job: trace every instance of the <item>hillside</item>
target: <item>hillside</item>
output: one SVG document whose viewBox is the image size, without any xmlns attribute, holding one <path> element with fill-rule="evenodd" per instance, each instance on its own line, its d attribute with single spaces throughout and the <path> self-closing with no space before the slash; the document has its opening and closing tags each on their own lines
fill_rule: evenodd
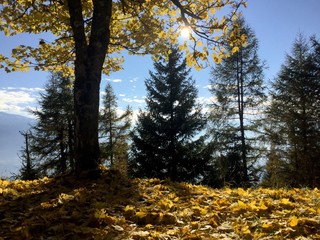
<svg viewBox="0 0 320 240">
<path fill-rule="evenodd" d="M 182 239 L 186 240 L 215 239 L 320 239 L 320 192 L 317 188 L 313 190 L 303 189 L 281 190 L 263 189 L 228 189 L 219 190 L 182 183 L 175 183 L 155 179 L 145 180 L 138 179 L 128 180 L 111 171 L 104 171 L 102 177 L 96 181 L 90 180 L 77 180 L 71 176 L 63 176 L 50 179 L 46 178 L 33 181 L 8 181 L 0 180 L 0 239 L 108 239 L 112 240 L 121 239 Z"/>
</svg>

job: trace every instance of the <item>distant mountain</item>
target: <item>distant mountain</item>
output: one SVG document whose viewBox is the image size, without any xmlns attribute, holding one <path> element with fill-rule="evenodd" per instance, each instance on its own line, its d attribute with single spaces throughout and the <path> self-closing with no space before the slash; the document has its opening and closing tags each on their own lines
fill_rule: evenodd
<svg viewBox="0 0 320 240">
<path fill-rule="evenodd" d="M 10 177 L 13 173 L 17 173 L 21 165 L 21 161 L 18 156 L 18 154 L 22 147 L 24 141 L 23 136 L 18 131 L 25 131 L 29 129 L 30 125 L 34 120 L 30 118 L 24 117 L 19 115 L 4 113 L 6 112 L 0 112 L 0 177 Z"/>
</svg>

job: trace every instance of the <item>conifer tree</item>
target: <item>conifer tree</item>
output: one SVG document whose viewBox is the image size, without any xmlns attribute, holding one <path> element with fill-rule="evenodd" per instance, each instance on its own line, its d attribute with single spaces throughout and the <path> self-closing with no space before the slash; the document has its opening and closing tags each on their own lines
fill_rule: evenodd
<svg viewBox="0 0 320 240">
<path fill-rule="evenodd" d="M 39 102 L 40 108 L 31 112 L 36 116 L 37 122 L 32 128 L 31 145 L 31 150 L 37 157 L 37 168 L 41 171 L 43 175 L 51 175 L 64 172 L 74 169 L 74 135 L 73 112 L 73 97 L 70 78 L 57 73 L 51 75 L 48 83 L 45 87 L 45 92 L 41 93 Z"/>
<path fill-rule="evenodd" d="M 129 106 L 127 108 L 123 114 L 119 114 L 116 95 L 114 93 L 111 85 L 107 84 L 105 91 L 105 96 L 103 100 L 103 108 L 100 112 L 99 130 L 100 134 L 100 143 L 101 155 L 102 163 L 117 169 L 121 171 L 122 173 L 126 173 L 127 169 L 127 157 L 128 147 L 129 133 L 131 125 L 131 121 L 132 111 Z"/>
<path fill-rule="evenodd" d="M 294 42 L 291 54 L 287 55 L 279 73 L 272 85 L 271 98 L 271 106 L 267 109 L 268 123 L 267 131 L 270 143 L 273 148 L 273 156 L 267 163 L 267 169 L 266 182 L 269 182 L 271 186 L 295 186 L 320 187 L 320 127 L 319 123 L 320 115 L 320 60 L 319 43 L 314 36 L 309 42 L 300 34 Z M 284 168 L 285 175 L 278 175 L 273 169 Z M 278 181 L 270 181 L 270 179 L 275 179 Z M 275 163 L 274 158 L 278 159 Z"/>
<path fill-rule="evenodd" d="M 146 102 L 147 106 L 145 112 L 140 112 L 133 136 L 131 166 L 131 171 L 135 176 L 146 177 L 170 178 L 175 181 L 194 181 L 205 169 L 208 158 L 205 151 L 203 138 L 196 139 L 196 135 L 203 129 L 205 122 L 204 116 L 201 113 L 201 106 L 196 103 L 197 94 L 197 90 L 194 85 L 194 80 L 189 76 L 190 72 L 186 65 L 186 61 L 182 58 L 182 54 L 178 52 L 177 48 L 174 47 L 170 49 L 167 59 L 163 58 L 154 62 L 155 73 L 150 71 L 150 77 L 145 82 L 147 90 L 147 95 Z"/>
<path fill-rule="evenodd" d="M 34 161 L 35 157 L 30 148 L 31 144 L 30 137 L 31 139 L 31 133 L 32 132 L 29 131 L 25 132 L 20 132 L 20 133 L 24 138 L 24 145 L 20 153 L 19 157 L 22 161 L 22 166 L 17 177 L 22 179 L 23 180 L 31 180 L 35 179 L 39 176 L 38 175 Z"/>
<path fill-rule="evenodd" d="M 210 128 L 210 136 L 215 149 L 215 166 L 216 170 L 220 171 L 220 181 L 227 182 L 233 185 L 248 185 L 249 181 L 256 178 L 255 173 L 256 173 L 255 164 L 262 149 L 258 144 L 259 134 L 258 136 L 260 122 L 258 120 L 261 116 L 263 103 L 266 99 L 263 83 L 263 73 L 264 65 L 258 56 L 258 42 L 252 29 L 246 24 L 244 18 L 238 20 L 239 28 L 240 29 L 238 34 L 247 36 L 247 44 L 239 46 L 239 51 L 232 54 L 227 58 L 222 60 L 221 64 L 215 66 L 212 70 L 212 78 L 210 79 L 211 87 L 210 91 L 215 98 L 215 102 L 211 105 Z M 234 46 L 227 46 L 231 50 Z M 226 161 L 228 165 L 220 161 Z"/>
</svg>

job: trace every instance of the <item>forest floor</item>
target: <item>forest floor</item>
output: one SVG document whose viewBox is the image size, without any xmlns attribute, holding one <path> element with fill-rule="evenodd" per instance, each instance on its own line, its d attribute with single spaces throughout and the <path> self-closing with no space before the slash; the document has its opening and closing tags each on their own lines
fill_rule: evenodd
<svg viewBox="0 0 320 240">
<path fill-rule="evenodd" d="M 176 183 L 154 179 L 145 180 L 139 179 L 128 180 L 111 171 L 104 171 L 101 178 L 97 180 L 78 180 L 72 176 L 63 176 L 30 181 L 12 181 L 0 180 L 0 239 L 42 239 L 49 240 L 56 239 L 60 240 L 65 239 L 108 239 L 112 240 L 123 239 L 143 240 L 148 239 L 169 240 L 182 239 L 186 240 L 219 239 L 320 239 L 320 189 L 265 189 L 261 188 L 253 189 L 215 189 L 183 183 Z"/>
</svg>

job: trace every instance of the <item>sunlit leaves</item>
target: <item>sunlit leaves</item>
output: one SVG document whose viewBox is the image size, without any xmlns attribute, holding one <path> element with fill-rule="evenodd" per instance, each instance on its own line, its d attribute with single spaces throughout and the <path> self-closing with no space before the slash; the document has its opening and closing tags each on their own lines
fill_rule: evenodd
<svg viewBox="0 0 320 240">
<path fill-rule="evenodd" d="M 110 176 L 107 175 L 95 183 L 89 182 L 80 182 L 74 178 L 60 179 L 46 179 L 31 181 L 12 181 L 0 180 L 0 213 L 2 214 L 0 235 L 9 239 L 33 238 L 37 239 L 64 238 L 66 232 L 80 239 L 208 239 L 301 239 L 307 238 L 314 239 L 320 238 L 319 230 L 320 224 L 320 191 L 316 189 L 253 189 L 213 189 L 181 183 L 174 183 L 155 179 L 145 180 L 135 179 L 130 181 L 121 179 L 110 181 Z"/>
<path fill-rule="evenodd" d="M 298 225 L 299 221 L 299 219 L 295 216 L 294 216 L 290 217 L 290 219 L 288 220 L 288 224 L 290 227 L 294 227 Z"/>
<path fill-rule="evenodd" d="M 239 51 L 239 47 L 237 46 L 236 46 L 232 49 L 232 53 L 235 53 Z"/>
<path fill-rule="evenodd" d="M 182 49 L 186 52 L 189 66 L 195 66 L 198 70 L 209 64 L 211 60 L 208 52 L 214 52 L 219 57 L 213 59 L 217 63 L 221 62 L 221 58 L 226 57 L 228 53 L 222 50 L 225 43 L 221 40 L 230 32 L 235 36 L 227 40 L 235 46 L 245 44 L 245 37 L 236 35 L 237 27 L 233 22 L 240 16 L 239 7 L 246 4 L 243 0 L 224 1 L 210 0 L 179 1 L 145 0 L 143 1 L 113 1 L 113 14 L 111 20 L 111 27 L 110 43 L 104 67 L 104 73 L 108 74 L 113 71 L 120 71 L 123 60 L 121 53 L 125 48 L 129 53 L 142 54 L 153 54 L 156 58 L 167 48 L 168 44 L 179 44 L 183 45 Z M 15 71 L 26 71 L 29 67 L 33 67 L 37 70 L 43 70 L 62 71 L 68 74 L 73 71 L 74 51 L 74 46 L 67 7 L 62 1 L 47 1 L 43 0 L 35 1 L 9 1 L 2 1 L 2 7 L 0 11 L 0 30 L 8 36 L 24 33 L 45 34 L 45 44 L 34 46 L 17 47 L 12 57 L 0 58 L 0 66 L 8 72 Z M 93 7 L 92 1 L 82 1 L 86 37 L 89 44 Z M 191 31 L 187 40 L 187 45 L 179 42 L 181 25 L 188 27 Z M 219 11 L 223 11 L 226 16 L 221 15 Z"/>
</svg>

